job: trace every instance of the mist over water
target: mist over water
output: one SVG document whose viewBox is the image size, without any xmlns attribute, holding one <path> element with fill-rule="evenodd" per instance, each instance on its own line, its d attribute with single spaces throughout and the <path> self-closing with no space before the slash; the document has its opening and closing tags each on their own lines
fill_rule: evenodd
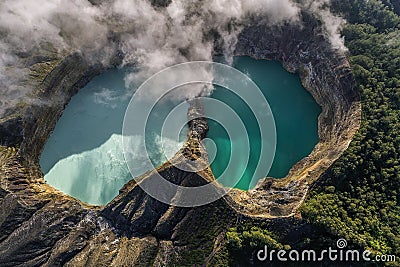
<svg viewBox="0 0 400 267">
<path fill-rule="evenodd" d="M 3 92 L 0 102 L 0 117 L 7 116 L 20 101 L 32 105 L 45 105 L 52 104 L 33 97 L 36 88 L 28 85 L 26 81 L 30 78 L 32 65 L 36 62 L 35 58 L 29 59 L 31 55 L 51 54 L 51 58 L 64 58 L 67 54 L 78 53 L 90 64 L 101 64 L 108 67 L 117 54 L 122 57 L 122 66 L 136 65 L 140 71 L 127 75 L 126 83 L 142 81 L 163 68 L 184 62 L 198 60 L 213 60 L 215 42 L 220 43 L 225 58 L 231 60 L 240 33 L 244 28 L 254 25 L 277 26 L 287 24 L 293 25 L 300 30 L 304 23 L 302 16 L 303 11 L 311 12 L 321 22 L 320 31 L 335 49 L 345 50 L 344 43 L 339 31 L 344 20 L 330 12 L 330 0 L 201 0 L 173 0 L 165 7 L 153 6 L 149 0 L 115 0 L 99 1 L 77 0 L 64 1 L 58 0 L 41 0 L 39 9 L 37 0 L 1 0 L 0 5 L 0 67 L 0 82 Z M 192 92 L 187 97 L 197 96 Z"/>
</svg>

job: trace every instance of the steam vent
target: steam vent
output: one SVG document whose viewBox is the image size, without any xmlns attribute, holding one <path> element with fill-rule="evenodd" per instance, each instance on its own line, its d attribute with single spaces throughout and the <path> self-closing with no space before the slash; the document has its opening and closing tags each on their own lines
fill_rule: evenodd
<svg viewBox="0 0 400 267">
<path fill-rule="evenodd" d="M 0 266 L 219 266 L 216 257 L 226 249 L 228 229 L 242 225 L 258 224 L 289 237 L 295 238 L 309 231 L 299 209 L 307 197 L 310 188 L 322 178 L 327 170 L 345 151 L 360 126 L 361 106 L 357 87 L 345 55 L 346 49 L 332 45 L 333 37 L 326 33 L 320 5 L 320 13 L 290 1 L 254 1 L 287 3 L 290 7 L 277 18 L 277 11 L 253 6 L 242 0 L 243 15 L 225 14 L 230 8 L 214 7 L 214 1 L 163 1 L 79 0 L 52 8 L 44 6 L 44 19 L 57 28 L 56 39 L 50 29 L 38 37 L 28 52 L 22 53 L 19 46 L 11 46 L 17 62 L 4 69 L 5 75 L 14 74 L 9 83 L 0 83 L 10 90 L 26 90 L 16 101 L 0 100 L 4 107 L 0 121 Z M 124 76 L 126 85 L 145 81 L 152 74 L 167 66 L 188 61 L 209 60 L 223 56 L 239 57 L 246 56 L 253 59 L 277 61 L 288 72 L 300 77 L 302 85 L 320 107 L 316 123 L 318 139 L 311 152 L 293 165 L 284 178 L 261 177 L 255 187 L 244 190 L 215 184 L 215 193 L 228 191 L 223 197 L 206 205 L 187 207 L 165 204 L 147 193 L 140 187 L 160 175 L 172 184 L 187 187 L 198 187 L 215 181 L 203 140 L 207 137 L 211 123 L 204 117 L 206 105 L 196 99 L 189 101 L 185 119 L 189 120 L 182 145 L 172 157 L 153 170 L 148 170 L 137 177 L 129 177 L 115 197 L 104 205 L 92 205 L 60 191 L 45 181 L 40 159 L 45 146 L 71 99 L 95 77 L 113 68 L 138 68 L 138 72 Z M 233 27 L 229 33 L 237 41 L 230 41 L 224 22 Z M 177 190 L 170 198 L 173 203 L 182 196 Z M 12 83 L 18 73 L 25 78 Z M 0 32 L 7 27 L 0 18 Z M 78 118 L 82 112 L 78 107 L 74 112 Z M 17 35 L 22 42 L 30 39 Z M 155 32 L 165 28 L 165 34 Z M 160 65 L 152 70 L 154 62 Z M 74 24 L 63 25 L 71 20 Z M 46 27 L 40 22 L 37 27 Z"/>
</svg>

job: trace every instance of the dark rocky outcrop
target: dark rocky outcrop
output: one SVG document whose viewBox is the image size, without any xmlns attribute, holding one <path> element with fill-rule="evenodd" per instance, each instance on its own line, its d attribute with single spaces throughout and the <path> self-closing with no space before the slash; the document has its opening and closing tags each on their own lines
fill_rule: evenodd
<svg viewBox="0 0 400 267">
<path fill-rule="evenodd" d="M 0 127 L 0 145 L 7 146 L 14 146 L 20 144 L 22 141 L 23 135 L 23 131 L 22 120 L 21 116 L 12 116 L 11 118 L 7 118 L 7 117 L 1 120 Z"/>
<path fill-rule="evenodd" d="M 286 25 L 274 28 L 259 26 L 244 30 L 239 39 L 236 54 L 281 61 L 286 69 L 299 74 L 306 89 L 310 91 L 323 110 L 319 120 L 319 143 L 310 155 L 295 165 L 285 179 L 276 180 L 271 178 L 261 181 L 256 188 L 248 192 L 233 190 L 223 198 L 211 204 L 194 208 L 182 208 L 161 203 L 145 193 L 137 183 L 151 179 L 153 171 L 127 183 L 116 198 L 104 207 L 87 205 L 54 189 L 45 183 L 38 162 L 41 151 L 69 99 L 95 75 L 103 70 L 104 66 L 90 65 L 78 54 L 50 58 L 48 63 L 33 61 L 31 68 L 34 75 L 40 69 L 43 73 L 35 75 L 36 97 L 46 104 L 17 107 L 12 111 L 7 119 L 0 120 L 0 224 L 0 266 L 58 266 L 62 265 L 73 266 L 173 266 L 178 263 L 182 266 L 191 266 L 196 262 L 207 263 L 221 246 L 225 230 L 240 220 L 268 221 L 272 226 L 291 232 L 301 220 L 295 216 L 307 193 L 308 189 L 347 147 L 360 122 L 360 104 L 348 63 L 343 53 L 333 50 L 312 19 L 305 19 L 303 27 Z M 190 159 L 197 164 L 204 164 L 201 140 L 208 128 L 204 119 L 198 117 L 191 120 L 188 142 L 171 162 L 165 164 L 156 170 L 173 183 L 186 186 L 203 184 L 214 179 L 207 163 L 198 173 L 179 170 L 171 163 Z M 201 111 L 201 107 L 197 106 L 192 115 Z"/>
</svg>

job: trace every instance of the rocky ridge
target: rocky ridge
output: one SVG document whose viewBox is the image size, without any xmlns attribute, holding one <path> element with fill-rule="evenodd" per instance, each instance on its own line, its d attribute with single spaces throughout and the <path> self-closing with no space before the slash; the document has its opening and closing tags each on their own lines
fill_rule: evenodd
<svg viewBox="0 0 400 267">
<path fill-rule="evenodd" d="M 305 87 L 322 107 L 323 111 L 319 119 L 319 142 L 311 154 L 293 167 L 285 179 L 266 178 L 259 183 L 255 189 L 248 191 L 233 190 L 223 198 L 209 205 L 193 208 L 180 208 L 161 203 L 143 192 L 137 181 L 150 180 L 154 170 L 173 183 L 186 186 L 195 186 L 203 184 L 213 179 L 210 169 L 205 167 L 200 173 L 181 171 L 169 162 L 126 184 L 115 199 L 104 207 L 87 205 L 54 189 L 45 183 L 38 163 L 41 151 L 69 99 L 95 75 L 103 70 L 104 66 L 90 65 L 80 54 L 56 55 L 28 66 L 33 74 L 37 98 L 48 104 L 17 107 L 0 121 L 1 144 L 0 151 L 0 260 L 1 266 L 58 266 L 62 265 L 79 266 L 109 266 L 172 266 L 178 263 L 185 266 L 198 262 L 208 263 L 224 241 L 223 236 L 227 228 L 241 220 L 265 220 L 290 227 L 297 220 L 293 217 L 306 196 L 308 189 L 347 147 L 360 123 L 360 103 L 348 63 L 343 53 L 332 50 L 325 37 L 318 30 L 315 20 L 305 17 L 305 27 L 286 25 L 274 28 L 259 26 L 246 29 L 241 33 L 235 55 L 247 55 L 260 59 L 279 60 L 288 71 L 299 73 Z M 192 120 L 188 143 L 172 161 L 190 158 L 197 159 L 201 156 L 201 141 L 207 126 L 201 120 Z"/>
</svg>

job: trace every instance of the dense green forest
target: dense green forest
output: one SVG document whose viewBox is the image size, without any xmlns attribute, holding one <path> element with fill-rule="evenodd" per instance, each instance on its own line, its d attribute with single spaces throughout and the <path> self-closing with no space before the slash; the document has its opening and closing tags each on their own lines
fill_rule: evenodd
<svg viewBox="0 0 400 267">
<path fill-rule="evenodd" d="M 346 10 L 346 13 L 342 12 L 349 22 L 343 31 L 346 43 L 350 53 L 349 59 L 362 96 L 362 103 L 363 119 L 361 128 L 348 149 L 340 159 L 330 169 L 322 183 L 317 186 L 305 204 L 302 211 L 305 218 L 313 223 L 323 226 L 332 235 L 344 237 L 359 245 L 380 253 L 400 255 L 400 164 L 399 160 L 400 144 L 400 17 L 377 1 L 337 1 L 334 6 L 335 10 L 340 11 Z"/>
<path fill-rule="evenodd" d="M 400 0 L 378 0 L 336 0 L 331 3 L 333 11 L 344 17 L 348 22 L 342 31 L 348 50 L 348 56 L 362 99 L 362 125 L 346 152 L 333 165 L 313 189 L 301 209 L 302 217 L 313 230 L 312 234 L 303 238 L 301 242 L 295 244 L 296 249 L 307 248 L 319 249 L 334 244 L 338 238 L 345 238 L 349 243 L 349 247 L 372 250 L 374 254 L 391 254 L 397 256 L 397 261 L 385 264 L 392 266 L 400 266 L 400 113 L 400 15 Z M 280 238 L 280 233 L 269 232 L 263 225 L 250 225 L 230 229 L 227 234 L 227 248 L 218 260 L 238 261 L 246 264 L 254 250 L 265 244 L 272 248 L 280 248 L 291 241 Z"/>
</svg>

